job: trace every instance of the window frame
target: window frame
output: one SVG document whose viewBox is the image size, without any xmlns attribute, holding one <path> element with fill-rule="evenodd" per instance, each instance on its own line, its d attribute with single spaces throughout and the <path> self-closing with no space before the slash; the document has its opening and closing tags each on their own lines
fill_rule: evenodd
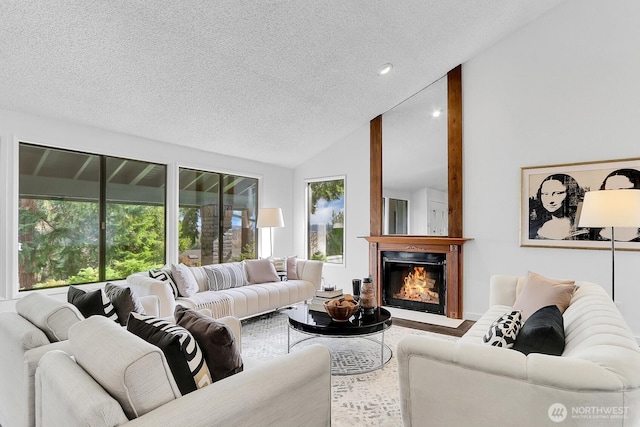
<svg viewBox="0 0 640 427">
<path fill-rule="evenodd" d="M 180 200 L 180 175 L 183 170 L 199 173 L 217 175 L 218 177 L 218 190 L 217 194 L 218 202 L 218 241 L 217 248 L 218 260 L 213 263 L 223 263 L 224 251 L 224 240 L 219 236 L 223 236 L 224 222 L 220 220 L 224 216 L 225 208 L 224 200 L 225 196 L 223 183 L 226 177 L 248 179 L 255 180 L 256 189 L 255 200 L 255 217 L 254 222 L 256 221 L 259 204 L 261 184 L 261 178 L 246 174 L 242 174 L 222 171 L 217 171 L 182 165 L 176 165 L 176 187 L 178 193 L 176 197 L 176 210 L 177 214 L 176 221 L 176 229 L 179 230 L 181 205 Z M 259 258 L 259 234 L 258 229 L 254 223 L 253 230 L 254 248 L 254 252 L 253 256 Z M 177 237 L 176 248 L 176 260 L 180 257 L 179 241 L 180 237 L 178 230 L 176 237 Z M 202 254 L 201 252 L 200 261 L 202 266 Z"/>
<path fill-rule="evenodd" d="M 307 259 L 312 259 L 311 248 L 310 227 L 311 229 L 311 202 L 312 198 L 310 185 L 314 183 L 341 180 L 343 181 L 343 219 L 342 228 L 343 232 L 342 241 L 342 261 L 338 263 L 336 262 L 323 261 L 323 266 L 340 267 L 346 267 L 347 255 L 347 241 L 346 237 L 347 223 L 347 175 L 335 175 L 323 177 L 305 179 L 305 184 L 304 188 L 305 196 L 305 228 L 304 232 L 305 242 L 305 252 Z"/>
<path fill-rule="evenodd" d="M 106 278 L 107 268 L 107 240 L 108 236 L 107 223 L 107 207 L 110 202 L 106 199 L 108 195 L 107 170 L 107 160 L 111 159 L 141 163 L 162 167 L 164 171 L 164 180 L 162 187 L 164 225 L 163 230 L 164 238 L 162 256 L 164 265 L 167 260 L 168 236 L 168 196 L 167 191 L 169 176 L 169 166 L 164 163 L 86 151 L 49 144 L 42 144 L 30 142 L 25 139 L 17 138 L 15 142 L 15 176 L 15 185 L 16 217 L 15 225 L 16 243 L 14 250 L 15 258 L 15 274 L 16 280 L 14 289 L 7 289 L 7 295 L 13 296 L 32 291 L 39 291 L 63 288 L 74 285 L 101 283 L 126 279 L 126 277 L 118 278 Z M 19 255 L 20 247 L 19 238 L 20 234 L 18 230 L 20 225 L 19 214 L 19 209 L 21 197 L 20 190 L 20 153 L 22 145 L 44 150 L 54 150 L 60 152 L 77 154 L 96 157 L 99 163 L 98 170 L 98 231 L 98 280 L 91 282 L 75 283 L 26 289 L 22 289 L 19 278 L 20 264 Z M 41 197 L 42 200 L 56 200 L 51 198 Z"/>
</svg>

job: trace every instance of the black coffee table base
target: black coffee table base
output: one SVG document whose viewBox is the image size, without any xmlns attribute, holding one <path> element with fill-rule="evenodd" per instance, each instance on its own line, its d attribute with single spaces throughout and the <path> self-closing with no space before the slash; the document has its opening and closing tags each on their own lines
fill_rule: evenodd
<svg viewBox="0 0 640 427">
<path fill-rule="evenodd" d="M 331 368 L 332 375 L 350 375 L 367 373 L 382 368 L 392 358 L 392 351 L 384 342 L 384 331 L 368 335 L 352 335 L 348 336 L 311 334 L 288 327 L 288 353 L 297 347 L 303 347 L 312 343 L 324 344 L 330 350 L 332 367 Z M 303 338 L 293 341 L 298 336 L 303 336 Z"/>
</svg>

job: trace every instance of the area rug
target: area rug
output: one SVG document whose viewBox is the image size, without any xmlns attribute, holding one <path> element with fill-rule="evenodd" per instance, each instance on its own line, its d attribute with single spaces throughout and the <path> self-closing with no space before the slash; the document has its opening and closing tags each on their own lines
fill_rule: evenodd
<svg viewBox="0 0 640 427">
<path fill-rule="evenodd" d="M 381 369 L 363 374 L 339 376 L 332 376 L 332 427 L 371 426 L 402 427 L 402 420 L 400 410 L 396 351 L 398 342 L 405 336 L 412 334 L 417 335 L 430 335 L 444 340 L 455 341 L 455 337 L 393 325 L 385 334 L 384 340 L 393 353 L 389 362 Z M 287 329 L 288 325 L 286 312 L 275 312 L 242 321 L 242 346 L 244 355 L 264 360 L 287 354 Z"/>
</svg>

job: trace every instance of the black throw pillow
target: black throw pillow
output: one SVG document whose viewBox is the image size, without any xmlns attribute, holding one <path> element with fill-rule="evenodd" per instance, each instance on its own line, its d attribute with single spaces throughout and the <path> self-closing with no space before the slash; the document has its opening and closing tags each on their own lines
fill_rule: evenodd
<svg viewBox="0 0 640 427">
<path fill-rule="evenodd" d="M 563 317 L 559 309 L 556 305 L 550 305 L 540 309 L 530 316 L 523 325 L 512 348 L 526 355 L 530 353 L 541 353 L 551 355 L 559 356 L 563 353 L 565 346 L 565 339 Z"/>
<path fill-rule="evenodd" d="M 162 350 L 182 396 L 212 383 L 210 373 L 202 352 L 195 339 L 185 328 L 171 323 L 166 320 L 151 316 L 142 315 L 131 311 L 127 326 L 127 330 L 148 342 L 158 347 Z"/>
<path fill-rule="evenodd" d="M 113 283 L 107 283 L 104 290 L 107 296 L 115 308 L 118 318 L 119 323 L 123 326 L 126 326 L 131 312 L 136 312 L 142 314 L 146 314 L 141 304 L 139 299 L 133 290 L 129 287 L 124 287 L 112 284 Z"/>
<path fill-rule="evenodd" d="M 67 296 L 68 302 L 76 306 L 82 315 L 87 318 L 93 315 L 101 315 L 117 322 L 118 320 L 117 314 L 115 309 L 111 302 L 102 289 L 99 289 L 91 291 L 85 291 L 74 286 L 69 286 Z"/>
<path fill-rule="evenodd" d="M 237 344 L 233 333 L 227 325 L 212 318 L 191 309 L 177 305 L 174 314 L 177 324 L 188 330 L 194 337 L 201 348 L 214 382 L 230 376 L 243 370 L 243 362 L 241 356 L 240 349 Z"/>
</svg>

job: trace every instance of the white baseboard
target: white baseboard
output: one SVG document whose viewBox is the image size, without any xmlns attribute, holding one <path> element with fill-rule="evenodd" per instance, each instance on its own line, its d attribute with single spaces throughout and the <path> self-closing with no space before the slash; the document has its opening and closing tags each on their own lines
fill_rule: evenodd
<svg viewBox="0 0 640 427">
<path fill-rule="evenodd" d="M 476 321 L 480 319 L 484 314 L 485 313 L 477 313 L 467 312 L 463 312 L 463 317 L 465 320 L 469 320 Z"/>
</svg>

